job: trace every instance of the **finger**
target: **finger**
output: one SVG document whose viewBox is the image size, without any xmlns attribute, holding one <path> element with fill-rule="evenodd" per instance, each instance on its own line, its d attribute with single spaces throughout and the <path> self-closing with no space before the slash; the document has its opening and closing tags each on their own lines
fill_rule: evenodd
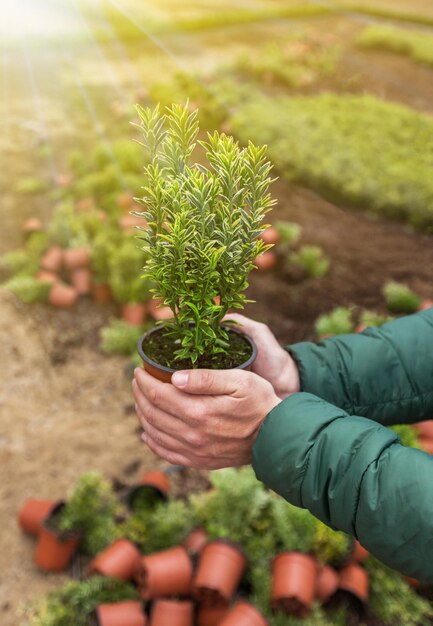
<svg viewBox="0 0 433 626">
<path fill-rule="evenodd" d="M 147 435 L 143 433 L 142 439 L 147 446 L 158 456 L 173 465 L 179 465 L 187 467 L 195 467 L 192 461 L 183 455 L 179 454 L 167 449 L 153 441 L 153 439 Z"/>
<path fill-rule="evenodd" d="M 197 419 L 200 419 L 202 412 L 197 398 L 191 399 L 184 393 L 171 384 L 161 382 L 140 368 L 135 369 L 135 379 L 137 387 L 134 391 L 136 399 L 144 396 L 150 404 L 171 415 L 182 420 L 187 424 L 191 425 L 196 423 Z"/>
<path fill-rule="evenodd" d="M 172 377 L 172 385 L 190 394 L 205 395 L 203 396 L 214 395 L 218 396 L 225 395 L 229 396 L 235 394 L 243 386 L 245 375 L 249 374 L 241 370 L 221 370 L 196 369 L 192 370 L 183 370 L 174 373 Z"/>
</svg>

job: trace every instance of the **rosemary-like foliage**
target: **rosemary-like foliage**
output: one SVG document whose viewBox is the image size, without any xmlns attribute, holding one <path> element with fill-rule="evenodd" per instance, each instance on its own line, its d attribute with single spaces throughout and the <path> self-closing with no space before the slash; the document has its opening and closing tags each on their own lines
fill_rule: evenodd
<svg viewBox="0 0 433 626">
<path fill-rule="evenodd" d="M 199 128 L 196 111 L 190 112 L 187 106 L 172 105 L 164 116 L 157 105 L 154 110 L 137 106 L 144 145 L 148 152 L 149 162 L 144 169 L 146 178 L 143 198 L 137 199 L 144 207 L 143 213 L 136 213 L 147 220 L 147 226 L 141 237 L 147 258 L 144 275 L 154 283 L 153 293 L 172 309 L 174 316 L 167 324 L 167 332 L 179 343 L 174 355 L 177 359 L 190 359 L 194 365 L 200 356 L 225 352 L 229 346 L 227 331 L 219 324 L 229 309 L 241 309 L 247 301 L 243 292 L 248 286 L 248 274 L 254 266 L 254 259 L 268 248 L 259 237 L 266 226 L 262 223 L 265 216 L 275 203 L 268 191 L 272 179 L 270 175 L 272 166 L 266 157 L 266 147 L 257 147 L 251 143 L 242 149 L 232 137 L 216 132 L 208 135 L 207 141 L 198 141 Z M 190 161 L 197 143 L 206 151 L 208 167 Z"/>
</svg>

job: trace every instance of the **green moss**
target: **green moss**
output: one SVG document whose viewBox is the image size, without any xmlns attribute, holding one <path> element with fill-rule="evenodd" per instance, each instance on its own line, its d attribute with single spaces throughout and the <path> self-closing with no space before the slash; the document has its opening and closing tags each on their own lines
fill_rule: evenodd
<svg viewBox="0 0 433 626">
<path fill-rule="evenodd" d="M 333 530 L 320 521 L 316 521 L 316 526 L 313 541 L 313 552 L 319 561 L 337 567 L 348 557 L 352 544 L 352 540 L 347 534 Z"/>
<path fill-rule="evenodd" d="M 368 327 L 379 327 L 393 319 L 392 317 L 380 314 L 373 311 L 367 310 L 363 310 L 360 315 L 359 320 L 360 323 Z"/>
</svg>

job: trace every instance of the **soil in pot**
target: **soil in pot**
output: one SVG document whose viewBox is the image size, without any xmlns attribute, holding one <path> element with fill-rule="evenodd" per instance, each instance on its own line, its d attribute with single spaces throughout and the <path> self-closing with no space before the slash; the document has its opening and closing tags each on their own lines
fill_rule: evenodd
<svg viewBox="0 0 433 626">
<path fill-rule="evenodd" d="M 133 579 L 140 564 L 141 556 L 137 547 L 131 542 L 125 539 L 118 539 L 93 559 L 87 570 L 87 575 L 98 574 L 105 576 L 112 576 L 127 581 Z"/>
<path fill-rule="evenodd" d="M 194 614 L 194 604 L 190 601 L 182 601 L 165 599 L 163 600 L 157 600 L 152 607 L 150 626 L 193 626 Z"/>
<path fill-rule="evenodd" d="M 35 561 L 39 568 L 45 571 L 61 571 L 67 568 L 79 545 L 80 538 L 78 533 L 69 532 L 65 533 L 58 530 L 55 523 L 56 518 L 65 504 L 61 502 L 51 513 L 42 525 L 39 535 L 35 553 Z"/>
<path fill-rule="evenodd" d="M 296 552 L 285 552 L 276 556 L 272 564 L 272 582 L 271 603 L 273 610 L 279 610 L 295 616 L 299 618 L 304 618 L 309 614 L 310 608 L 315 595 L 317 579 L 318 569 L 317 563 L 312 556 Z"/>
<path fill-rule="evenodd" d="M 146 626 L 147 623 L 147 619 L 141 603 L 136 601 L 125 601 L 123 602 L 115 603 L 111 604 L 107 603 L 99 605 L 96 610 L 97 626 Z"/>
<path fill-rule="evenodd" d="M 178 546 L 173 548 L 149 555 L 142 558 L 136 576 L 136 580 L 141 596 L 146 600 L 155 598 L 176 596 L 181 597 L 190 595 L 192 583 L 193 571 L 193 565 L 186 549 L 182 546 Z"/>
<path fill-rule="evenodd" d="M 155 377 L 165 382 L 171 382 L 171 376 L 176 370 L 191 369 L 193 366 L 189 359 L 176 360 L 173 356 L 175 345 L 172 337 L 166 335 L 164 326 L 157 326 L 146 333 L 139 340 L 137 344 L 137 350 L 143 361 L 144 368 Z M 249 369 L 256 357 L 257 350 L 253 341 L 235 329 L 227 328 L 229 335 L 230 347 L 228 352 L 214 355 L 202 355 L 197 361 L 194 367 L 209 369 Z"/>
<path fill-rule="evenodd" d="M 246 557 L 236 545 L 224 540 L 219 540 L 208 543 L 204 548 L 201 553 L 194 582 L 194 597 L 205 606 L 212 606 L 225 605 L 230 602 L 239 584 L 247 564 Z"/>
<path fill-rule="evenodd" d="M 244 601 L 240 601 L 228 612 L 223 620 L 219 624 L 219 626 L 268 626 L 268 622 L 258 610 L 254 606 L 249 603 Z"/>
<path fill-rule="evenodd" d="M 19 524 L 23 531 L 31 535 L 37 536 L 40 532 L 43 523 L 49 516 L 52 512 L 60 503 L 50 500 L 44 500 L 28 499 L 20 509 L 18 518 Z"/>
</svg>

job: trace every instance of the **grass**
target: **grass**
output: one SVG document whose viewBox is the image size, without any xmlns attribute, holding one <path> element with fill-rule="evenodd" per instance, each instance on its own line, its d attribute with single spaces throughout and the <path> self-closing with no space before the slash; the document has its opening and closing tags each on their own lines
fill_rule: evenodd
<svg viewBox="0 0 433 626">
<path fill-rule="evenodd" d="M 332 201 L 365 209 L 384 217 L 403 220 L 420 229 L 433 233 L 433 121 L 430 117 L 398 104 L 384 102 L 372 96 L 326 94 L 312 97 L 273 98 L 257 95 L 250 104 L 244 105 L 230 123 L 242 140 L 268 144 L 270 158 L 286 178 L 314 189 Z"/>
<path fill-rule="evenodd" d="M 433 67 L 433 36 L 428 34 L 414 32 L 389 26 L 382 26 L 372 26 L 364 30 L 357 39 L 357 45 L 363 48 L 382 50 L 386 50 L 407 56 L 419 63 Z"/>
<path fill-rule="evenodd" d="M 418 13 L 407 10 L 403 4 L 401 9 L 399 6 L 376 5 L 370 4 L 365 5 L 358 2 L 341 2 L 341 0 L 334 5 L 339 7 L 338 8 L 375 17 L 384 18 L 388 18 L 404 22 L 426 25 L 433 25 L 433 14 L 420 13 L 424 10 L 420 5 Z"/>
</svg>

